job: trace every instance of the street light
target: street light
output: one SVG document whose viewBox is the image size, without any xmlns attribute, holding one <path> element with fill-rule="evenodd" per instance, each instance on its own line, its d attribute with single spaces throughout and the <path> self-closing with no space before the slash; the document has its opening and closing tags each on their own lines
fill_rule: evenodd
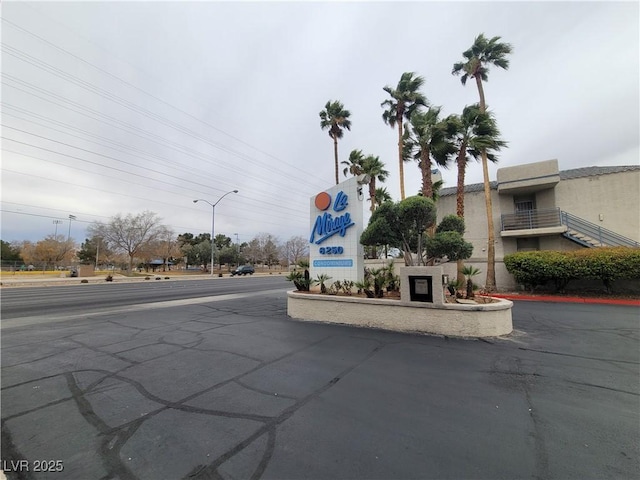
<svg viewBox="0 0 640 480">
<path fill-rule="evenodd" d="M 72 215 L 69 215 L 69 226 L 68 239 L 67 241 L 71 240 L 70 239 L 71 226 L 71 222 L 72 220 L 76 220 L 76 216 Z"/>
<path fill-rule="evenodd" d="M 215 244 L 214 240 L 215 234 L 215 206 L 226 196 L 232 193 L 238 193 L 238 190 L 233 190 L 226 193 L 219 198 L 216 202 L 212 204 L 212 203 L 206 200 L 202 199 L 197 199 L 193 200 L 194 204 L 200 201 L 204 202 L 208 204 L 212 207 L 212 219 L 211 242 L 211 276 L 213 276 L 214 261 L 215 255 Z"/>
<path fill-rule="evenodd" d="M 54 235 L 54 239 L 57 239 L 57 229 L 58 225 L 63 223 L 63 220 L 53 220 L 53 224 L 55 225 Z"/>
</svg>

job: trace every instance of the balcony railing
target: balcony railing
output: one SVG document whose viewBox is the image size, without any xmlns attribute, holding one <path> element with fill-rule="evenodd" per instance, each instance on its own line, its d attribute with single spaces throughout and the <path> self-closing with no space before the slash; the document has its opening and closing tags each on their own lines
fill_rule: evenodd
<svg viewBox="0 0 640 480">
<path fill-rule="evenodd" d="M 502 214 L 502 231 L 506 231 L 532 229 L 561 226 L 561 211 L 558 207 L 554 209 L 540 210 L 532 210 L 519 212 L 511 214 Z"/>
<path fill-rule="evenodd" d="M 502 231 L 528 230 L 552 227 L 566 226 L 566 232 L 562 235 L 585 246 L 622 246 L 639 247 L 639 243 L 598 225 L 555 208 L 556 209 L 523 211 L 511 214 L 505 214 L 501 215 Z"/>
</svg>

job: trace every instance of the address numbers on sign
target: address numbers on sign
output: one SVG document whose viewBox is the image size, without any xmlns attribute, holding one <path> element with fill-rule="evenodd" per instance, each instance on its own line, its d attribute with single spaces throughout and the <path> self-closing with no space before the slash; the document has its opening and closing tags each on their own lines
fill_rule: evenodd
<svg viewBox="0 0 640 480">
<path fill-rule="evenodd" d="M 344 253 L 344 249 L 341 245 L 336 247 L 320 247 L 319 249 L 319 253 L 323 255 L 335 255 L 342 254 Z"/>
</svg>

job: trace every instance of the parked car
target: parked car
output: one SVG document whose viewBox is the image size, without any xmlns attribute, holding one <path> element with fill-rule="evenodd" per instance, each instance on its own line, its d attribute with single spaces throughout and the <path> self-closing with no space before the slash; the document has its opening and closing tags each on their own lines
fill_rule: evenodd
<svg viewBox="0 0 640 480">
<path fill-rule="evenodd" d="M 231 276 L 240 275 L 244 275 L 248 274 L 253 275 L 254 272 L 255 274 L 255 270 L 253 266 L 249 265 L 242 265 L 244 266 L 240 266 L 233 271 L 231 272 Z"/>
</svg>

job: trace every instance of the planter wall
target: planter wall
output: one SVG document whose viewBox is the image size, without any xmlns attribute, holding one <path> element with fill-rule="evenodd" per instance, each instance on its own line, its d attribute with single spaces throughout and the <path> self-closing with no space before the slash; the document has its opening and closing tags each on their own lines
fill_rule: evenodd
<svg viewBox="0 0 640 480">
<path fill-rule="evenodd" d="M 474 305 L 452 304 L 437 305 L 417 302 L 403 302 L 396 300 L 376 299 L 303 293 L 290 291 L 288 295 L 287 311 L 289 316 L 295 319 L 384 329 L 392 331 L 461 337 L 492 337 L 510 334 L 513 330 L 511 310 L 513 302 L 497 298 L 495 303 Z"/>
</svg>

